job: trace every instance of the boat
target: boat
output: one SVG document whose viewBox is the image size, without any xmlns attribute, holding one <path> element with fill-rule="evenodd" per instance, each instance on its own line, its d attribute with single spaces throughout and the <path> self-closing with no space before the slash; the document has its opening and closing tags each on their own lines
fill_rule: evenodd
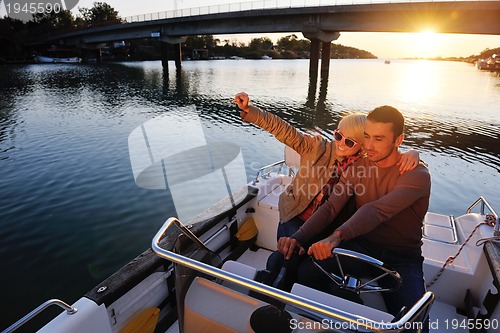
<svg viewBox="0 0 500 333">
<path fill-rule="evenodd" d="M 389 64 L 392 62 L 390 60 L 386 60 L 385 59 L 384 64 Z"/>
<path fill-rule="evenodd" d="M 35 55 L 35 61 L 38 63 L 79 63 L 83 60 L 82 59 L 78 57 L 54 57 L 39 55 Z"/>
<path fill-rule="evenodd" d="M 261 58 L 261 59 L 266 60 L 272 60 L 272 57 L 271 57 L 267 55 L 263 55 Z"/>
<path fill-rule="evenodd" d="M 300 160 L 299 155 L 289 148 L 285 148 L 284 159 L 260 168 L 252 181 L 232 190 L 229 195 L 187 221 L 183 221 L 178 217 L 169 217 L 152 239 L 151 247 L 93 288 L 72 305 L 57 299 L 48 300 L 3 332 L 13 332 L 48 307 L 59 306 L 64 311 L 40 329 L 40 333 L 85 332 L 102 333 L 123 332 L 315 332 L 401 332 L 411 328 L 421 329 L 421 319 L 428 316 L 430 332 L 469 332 L 469 328 L 484 328 L 483 333 L 500 332 L 499 282 L 500 274 L 500 220 L 487 200 L 481 197 L 464 209 L 464 214 L 458 217 L 428 212 L 423 225 L 423 240 L 424 272 L 429 289 L 416 304 L 396 319 L 386 312 L 381 296 L 382 290 L 369 281 L 359 286 L 364 304 L 355 303 L 296 283 L 289 293 L 262 282 L 267 258 L 276 248 L 276 232 L 278 220 L 278 197 L 290 182 Z M 178 185 L 192 178 L 194 174 L 175 163 L 181 158 L 194 158 L 205 154 L 214 158 L 210 164 L 211 170 L 231 170 L 225 165 L 240 153 L 233 142 L 201 145 L 186 153 L 176 153 L 172 166 L 182 172 L 179 178 L 167 177 L 170 185 Z M 165 184 L 156 183 L 153 173 L 161 174 L 169 167 L 159 160 L 150 165 L 135 163 L 134 178 L 139 186 L 165 188 Z M 333 253 L 339 258 L 346 256 L 354 257 L 380 269 L 384 275 L 388 269 L 376 259 L 336 248 Z M 133 142 L 130 135 L 129 146 L 153 149 Z M 225 159 L 217 154 L 229 152 L 233 156 Z M 131 153 L 131 161 L 134 168 L 134 157 L 142 154 Z M 149 126 L 144 126 L 135 134 L 139 135 Z M 338 283 L 343 284 L 345 279 L 339 278 Z"/>
<path fill-rule="evenodd" d="M 480 60 L 476 61 L 475 65 L 477 69 L 481 70 L 485 69 L 488 69 L 488 64 L 487 60 L 483 59 L 478 59 Z"/>
<path fill-rule="evenodd" d="M 500 70 L 500 54 L 493 54 L 487 61 L 488 68 L 491 70 Z"/>
</svg>

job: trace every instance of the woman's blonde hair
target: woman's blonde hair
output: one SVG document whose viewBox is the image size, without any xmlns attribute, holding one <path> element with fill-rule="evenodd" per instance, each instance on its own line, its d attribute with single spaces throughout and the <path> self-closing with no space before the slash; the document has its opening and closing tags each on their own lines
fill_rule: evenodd
<svg viewBox="0 0 500 333">
<path fill-rule="evenodd" d="M 359 143 L 362 143 L 364 138 L 364 134 L 366 119 L 366 115 L 359 113 L 353 113 L 347 115 L 343 117 L 339 123 L 338 128 L 341 129 L 342 134 L 345 136 L 353 139 Z"/>
</svg>

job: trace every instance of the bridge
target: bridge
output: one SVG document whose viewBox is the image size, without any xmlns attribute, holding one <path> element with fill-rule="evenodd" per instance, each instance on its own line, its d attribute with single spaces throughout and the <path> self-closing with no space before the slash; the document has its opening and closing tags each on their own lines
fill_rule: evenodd
<svg viewBox="0 0 500 333">
<path fill-rule="evenodd" d="M 426 30 L 442 33 L 477 34 L 487 34 L 500 35 L 500 1 L 441 1 L 382 3 L 377 3 L 373 0 L 369 3 L 320 5 L 326 1 L 294 0 L 263 0 L 236 4 L 212 6 L 140 15 L 126 18 L 127 23 L 117 24 L 70 32 L 53 37 L 51 40 L 63 45 L 70 45 L 85 48 L 96 48 L 107 42 L 156 37 L 162 41 L 163 63 L 166 67 L 166 53 L 167 45 L 173 45 L 177 69 L 181 66 L 181 44 L 189 35 L 220 35 L 248 33 L 295 33 L 300 32 L 311 41 L 311 49 L 310 72 L 317 72 L 320 50 L 323 55 L 321 66 L 322 72 L 327 72 L 329 68 L 329 58 L 331 42 L 339 37 L 341 32 L 420 32 Z"/>
</svg>

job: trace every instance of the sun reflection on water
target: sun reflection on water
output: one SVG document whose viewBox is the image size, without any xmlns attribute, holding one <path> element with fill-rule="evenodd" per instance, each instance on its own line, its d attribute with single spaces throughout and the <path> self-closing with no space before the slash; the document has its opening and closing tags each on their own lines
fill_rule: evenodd
<svg viewBox="0 0 500 333">
<path fill-rule="evenodd" d="M 398 94 L 404 99 L 410 102 L 420 102 L 432 99 L 436 96 L 440 82 L 439 75 L 436 75 L 434 66 L 428 61 L 424 60 L 417 61 L 411 66 L 405 66 L 403 70 L 399 72 L 400 78 L 400 83 Z"/>
</svg>

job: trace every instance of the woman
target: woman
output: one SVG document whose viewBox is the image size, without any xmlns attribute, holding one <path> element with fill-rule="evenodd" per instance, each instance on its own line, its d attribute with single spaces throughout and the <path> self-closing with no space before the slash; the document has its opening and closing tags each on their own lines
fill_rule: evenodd
<svg viewBox="0 0 500 333">
<path fill-rule="evenodd" d="M 301 132 L 279 117 L 258 108 L 250 104 L 249 96 L 244 91 L 235 95 L 234 101 L 242 111 L 240 115 L 244 121 L 252 123 L 274 135 L 279 141 L 295 150 L 300 156 L 300 167 L 290 184 L 280 196 L 278 208 L 279 212 L 279 222 L 277 234 L 278 240 L 283 237 L 291 237 L 300 227 L 329 196 L 330 190 L 339 180 L 342 172 L 346 171 L 350 165 L 362 156 L 362 146 L 366 116 L 358 113 L 345 116 L 340 122 L 338 127 L 334 132 L 334 142 L 328 140 L 319 135 L 313 135 Z M 295 279 L 296 267 L 300 259 L 297 252 L 287 262 L 278 250 L 269 257 L 267 264 L 267 269 L 271 273 L 269 283 L 279 287 L 284 282 L 284 288 L 289 290 Z M 419 161 L 419 153 L 413 150 L 404 154 L 399 163 L 401 173 L 411 170 L 417 166 Z M 332 230 L 346 220 L 353 211 L 346 212 L 332 223 Z M 277 275 L 286 261 L 288 274 L 285 281 Z"/>
</svg>

